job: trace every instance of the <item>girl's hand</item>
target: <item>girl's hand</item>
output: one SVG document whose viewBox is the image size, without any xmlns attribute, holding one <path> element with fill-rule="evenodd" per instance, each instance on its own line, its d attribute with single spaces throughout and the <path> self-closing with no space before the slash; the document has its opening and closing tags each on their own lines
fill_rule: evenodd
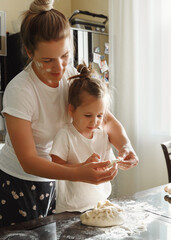
<svg viewBox="0 0 171 240">
<path fill-rule="evenodd" d="M 86 160 L 87 161 L 83 163 L 85 164 L 93 162 L 100 162 L 100 156 L 98 154 L 94 153 Z M 105 170 L 105 168 L 97 168 L 96 170 L 100 171 L 101 170 Z"/>
<path fill-rule="evenodd" d="M 99 162 L 100 158 L 100 156 L 98 154 L 94 153 L 85 161 L 85 164 L 93 162 Z"/>
<path fill-rule="evenodd" d="M 127 144 L 123 146 L 120 150 L 118 155 L 118 159 L 120 159 L 122 160 L 118 162 L 118 168 L 123 169 L 121 170 L 126 170 L 134 167 L 138 164 L 139 160 L 131 145 L 132 144 Z"/>
</svg>

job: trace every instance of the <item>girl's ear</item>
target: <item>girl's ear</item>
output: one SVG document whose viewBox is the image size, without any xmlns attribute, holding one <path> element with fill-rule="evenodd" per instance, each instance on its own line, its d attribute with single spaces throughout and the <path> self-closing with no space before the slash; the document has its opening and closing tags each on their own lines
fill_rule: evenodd
<svg viewBox="0 0 171 240">
<path fill-rule="evenodd" d="M 74 109 L 73 105 L 69 104 L 68 107 L 68 112 L 71 117 L 72 117 Z"/>
</svg>

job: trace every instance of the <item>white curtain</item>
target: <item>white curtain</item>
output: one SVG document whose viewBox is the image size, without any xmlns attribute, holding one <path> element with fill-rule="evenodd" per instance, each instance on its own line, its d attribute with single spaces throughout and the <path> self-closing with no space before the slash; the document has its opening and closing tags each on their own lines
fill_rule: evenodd
<svg viewBox="0 0 171 240">
<path fill-rule="evenodd" d="M 145 189 L 164 184 L 168 182 L 166 166 L 160 143 L 171 139 L 171 95 L 169 90 L 171 89 L 171 19 L 170 15 L 171 11 L 171 0 L 109 0 L 109 35 L 110 57 L 109 68 L 110 66 L 110 86 L 113 90 L 114 103 L 112 106 L 112 111 L 117 118 L 124 126 L 140 161 L 138 167 L 127 171 L 119 171 L 118 175 L 113 182 L 114 190 L 114 195 L 120 192 L 128 194 Z"/>
</svg>

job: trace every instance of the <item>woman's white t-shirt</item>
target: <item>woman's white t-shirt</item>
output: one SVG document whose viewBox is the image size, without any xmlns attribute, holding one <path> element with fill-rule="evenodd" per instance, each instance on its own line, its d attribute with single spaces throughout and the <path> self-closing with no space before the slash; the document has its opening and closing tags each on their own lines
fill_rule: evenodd
<svg viewBox="0 0 171 240">
<path fill-rule="evenodd" d="M 2 113 L 6 113 L 15 117 L 30 121 L 31 123 L 32 132 L 37 152 L 38 155 L 47 159 L 51 161 L 49 154 L 56 133 L 63 125 L 69 121 L 68 113 L 67 109 L 68 101 L 68 78 L 73 75 L 77 73 L 73 67 L 69 66 L 67 68 L 62 79 L 61 79 L 59 83 L 59 87 L 55 88 L 50 87 L 41 82 L 34 72 L 32 68 L 30 63 L 27 68 L 20 73 L 13 79 L 10 82 L 6 88 L 4 93 L 3 104 L 3 109 Z M 0 169 L 5 172 L 15 177 L 26 180 L 39 181 L 47 181 L 48 179 L 43 178 L 32 175 L 25 173 L 18 160 L 15 153 L 12 145 L 10 139 L 8 132 L 7 132 L 5 141 L 5 145 L 2 149 L 0 153 Z"/>
</svg>

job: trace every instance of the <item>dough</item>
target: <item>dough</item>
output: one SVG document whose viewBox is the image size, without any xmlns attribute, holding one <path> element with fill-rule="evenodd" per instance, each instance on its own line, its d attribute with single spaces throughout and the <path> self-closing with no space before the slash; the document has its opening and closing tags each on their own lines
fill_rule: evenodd
<svg viewBox="0 0 171 240">
<path fill-rule="evenodd" d="M 118 158 L 118 159 L 111 160 L 110 162 L 111 162 L 107 167 L 109 168 L 113 166 L 115 164 L 113 163 L 117 163 L 124 160 L 122 158 Z"/>
<path fill-rule="evenodd" d="M 106 200 L 105 203 L 98 202 L 97 207 L 96 207 L 92 210 L 90 210 L 82 214 L 81 215 L 80 217 L 82 224 L 93 226 L 102 227 L 107 227 L 111 226 L 120 225 L 124 223 L 123 213 L 123 209 L 116 204 L 112 204 L 110 201 Z"/>
<path fill-rule="evenodd" d="M 171 184 L 170 184 L 166 186 L 165 186 L 164 190 L 166 190 L 164 191 L 168 193 L 171 194 Z"/>
<path fill-rule="evenodd" d="M 109 165 L 107 167 L 109 168 L 113 166 L 115 162 L 116 163 L 120 160 L 116 159 L 113 159 L 115 160 L 111 160 Z"/>
</svg>

